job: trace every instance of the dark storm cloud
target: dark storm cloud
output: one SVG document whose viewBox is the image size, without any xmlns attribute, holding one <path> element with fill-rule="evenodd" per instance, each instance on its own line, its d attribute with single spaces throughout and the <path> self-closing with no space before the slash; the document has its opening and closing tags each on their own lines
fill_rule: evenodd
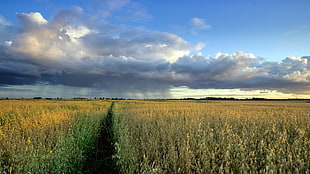
<svg viewBox="0 0 310 174">
<path fill-rule="evenodd" d="M 205 56 L 197 54 L 193 56 L 187 56 L 179 58 L 176 62 L 172 65 L 174 70 L 178 73 L 187 73 L 195 75 L 203 74 L 206 75 L 213 77 L 218 75 L 221 76 L 227 75 L 233 73 L 234 71 L 238 71 L 243 68 L 253 66 L 253 64 L 260 60 L 260 59 L 250 54 L 246 54 L 242 52 L 237 52 L 232 55 L 222 54 L 221 53 L 217 54 L 215 58 L 206 58 Z"/>
<path fill-rule="evenodd" d="M 51 75 L 53 76 L 48 75 L 44 78 L 49 81 L 49 84 L 53 84 L 57 85 L 59 84 L 69 86 L 87 87 L 94 88 L 98 88 L 110 91 L 117 91 L 121 92 L 122 91 L 139 92 L 148 91 L 167 90 L 169 86 L 165 83 L 161 83 L 155 80 L 142 78 L 133 74 L 122 74 L 124 75 L 107 74 L 101 75 L 97 74 L 71 73 L 63 73 L 58 75 Z"/>
<path fill-rule="evenodd" d="M 39 75 L 40 77 L 39 67 L 31 63 L 30 61 L 16 58 L 17 57 L 19 57 L 13 53 L 4 46 L 0 46 L 0 84 L 20 85 L 37 83 L 36 82 Z"/>
<path fill-rule="evenodd" d="M 204 89 L 213 88 L 226 89 L 239 88 L 244 90 L 259 89 L 267 89 L 290 93 L 310 94 L 310 57 L 288 57 L 280 62 L 269 62 L 259 57 L 241 51 L 231 54 L 218 53 L 213 57 L 206 57 L 198 53 L 190 56 L 190 52 L 200 50 L 203 44 L 191 45 L 179 36 L 168 33 L 149 31 L 144 29 L 132 27 L 111 25 L 106 23 L 96 25 L 82 16 L 81 10 L 77 9 L 70 11 L 61 11 L 48 22 L 40 13 L 18 14 L 22 29 L 15 36 L 4 41 L 0 45 L 0 85 L 6 85 L 43 84 L 102 89 L 110 93 L 166 93 L 168 97 L 170 87 L 186 86 L 193 89 Z M 0 27 L 0 36 L 6 32 L 6 27 Z"/>
<path fill-rule="evenodd" d="M 207 58 L 201 55 L 188 56 L 179 58 L 172 66 L 172 69 L 177 73 L 183 74 L 188 80 L 178 85 L 182 85 L 197 89 L 215 88 L 226 89 L 235 88 L 246 89 L 270 89 L 290 93 L 309 93 L 310 89 L 310 72 L 309 57 L 287 57 L 279 63 L 277 62 L 265 62 L 262 58 L 256 57 L 254 55 L 241 52 L 237 52 L 231 55 L 219 53 L 213 58 Z"/>
</svg>

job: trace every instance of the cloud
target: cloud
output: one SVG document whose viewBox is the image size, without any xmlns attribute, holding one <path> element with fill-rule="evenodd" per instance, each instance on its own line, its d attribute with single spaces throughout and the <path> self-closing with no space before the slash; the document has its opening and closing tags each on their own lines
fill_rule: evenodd
<svg viewBox="0 0 310 174">
<path fill-rule="evenodd" d="M 102 0 L 104 1 L 100 1 L 105 5 L 106 5 L 108 9 L 115 10 L 120 9 L 127 5 L 129 2 L 130 4 L 130 0 Z"/>
<path fill-rule="evenodd" d="M 26 28 L 30 28 L 30 29 L 34 27 L 36 27 L 47 24 L 47 20 L 45 20 L 43 16 L 40 13 L 36 12 L 33 12 L 29 13 L 16 13 L 17 18 L 18 18 L 22 25 Z"/>
<path fill-rule="evenodd" d="M 20 32 L 8 44 L 1 46 L 0 54 L 1 58 L 0 71 L 2 75 L 0 84 L 13 85 L 28 85 L 41 83 L 45 84 L 97 88 L 103 89 L 110 92 L 119 91 L 146 93 L 160 91 L 165 94 L 169 89 L 170 84 L 162 81 L 163 72 L 167 72 L 170 64 L 169 61 L 173 62 L 181 56 L 188 54 L 191 50 L 201 46 L 201 44 L 196 45 L 191 45 L 178 36 L 169 33 L 155 32 L 139 28 L 135 28 L 123 26 L 117 26 L 104 23 L 96 25 L 84 19 L 80 12 L 74 9 L 70 11 L 61 11 L 57 14 L 49 21 L 43 18 L 41 14 L 37 12 L 28 14 L 24 13 L 18 14 L 18 18 L 21 24 Z"/>
<path fill-rule="evenodd" d="M 65 67 L 77 61 L 87 54 L 85 49 L 80 40 L 80 38 L 87 34 L 91 32 L 83 23 L 82 19 L 79 17 L 79 13 L 75 10 L 71 11 L 62 11 L 49 21 L 43 18 L 41 14 L 37 12 L 28 14 L 24 13 L 17 15 L 23 29 L 21 33 L 17 34 L 15 38 L 11 41 L 9 49 L 17 54 L 26 56 L 28 60 L 34 61 L 38 64 L 43 65 L 49 64 L 49 66 L 54 65 L 54 66 Z"/>
<path fill-rule="evenodd" d="M 123 9 L 122 7 L 122 12 L 125 12 L 125 15 L 119 15 L 118 14 L 117 19 L 121 19 L 119 20 L 124 21 L 131 22 L 129 21 L 138 22 L 144 22 L 149 21 L 152 19 L 152 15 L 149 14 L 144 6 L 140 3 L 136 1 L 131 1 L 130 3 L 126 4 L 126 7 L 125 5 Z"/>
<path fill-rule="evenodd" d="M 192 32 L 193 34 L 197 34 L 202 30 L 206 30 L 211 28 L 211 25 L 206 24 L 205 19 L 203 19 L 195 17 L 196 18 L 192 18 L 190 22 L 190 24 L 192 27 Z"/>
<path fill-rule="evenodd" d="M 144 5 L 137 1 L 129 0 L 93 0 L 93 1 L 96 6 L 97 7 L 93 9 L 98 9 L 98 5 L 101 9 L 96 13 L 101 15 L 96 17 L 107 19 L 110 18 L 114 18 L 121 21 L 132 22 L 143 22 L 148 21 L 152 19 L 152 15 L 149 14 L 144 6 Z"/>
<path fill-rule="evenodd" d="M 296 27 L 292 30 L 288 31 L 284 33 L 283 34 L 283 35 L 289 37 L 287 36 L 292 36 L 297 34 L 301 34 L 305 36 L 310 33 L 308 32 L 310 27 L 309 25 L 305 25 Z"/>
<path fill-rule="evenodd" d="M 11 23 L 5 19 L 1 14 L 0 17 L 0 25 L 1 27 L 6 26 L 7 26 L 11 25 Z"/>
<path fill-rule="evenodd" d="M 135 29 L 129 29 L 120 33 L 120 31 L 114 31 L 115 35 L 112 37 L 103 33 L 99 32 L 90 34 L 84 37 L 83 40 L 84 45 L 90 50 L 92 54 L 96 55 L 97 57 L 101 56 L 105 56 L 124 57 L 147 61 L 152 60 L 159 60 L 164 59 L 170 62 L 173 62 L 180 57 L 188 54 L 192 50 L 196 48 L 181 38 L 174 34 L 158 32 L 148 31 L 147 30 L 134 28 Z"/>
<path fill-rule="evenodd" d="M 10 44 L 10 40 L 14 37 L 15 37 L 15 36 L 17 32 L 17 28 L 12 25 L 12 23 L 11 23 L 4 18 L 4 17 L 0 15 L 0 45 L 6 45 Z"/>
<path fill-rule="evenodd" d="M 261 89 L 276 90 L 288 93 L 302 93 L 309 94 L 310 90 L 309 57 L 289 57 L 285 59 L 280 63 L 276 62 L 265 62 L 262 58 L 239 51 L 231 55 L 227 54 L 219 53 L 213 57 L 207 58 L 201 55 L 186 56 L 178 59 L 172 66 L 172 70 L 179 74 L 184 74 L 184 78 L 182 83 L 178 84 L 191 87 L 189 88 L 201 89 L 216 88 L 225 89 L 240 88 L 245 90 L 250 89 Z"/>
<path fill-rule="evenodd" d="M 1 46 L 0 44 L 0 84 L 5 85 L 12 85 L 17 84 L 15 85 L 31 84 L 35 83 L 42 72 L 40 71 L 40 67 L 34 64 L 30 61 L 27 59 L 21 59 L 13 52 L 9 50 L 6 46 Z"/>
<path fill-rule="evenodd" d="M 20 29 L 8 40 L 8 44 L 0 44 L 0 86 L 4 85 L 55 86 L 68 89 L 77 88 L 89 89 L 119 96 L 154 96 L 170 96 L 169 90 L 173 87 L 185 86 L 191 89 L 211 89 L 209 88 L 251 90 L 255 89 L 274 90 L 287 93 L 304 94 L 310 94 L 310 57 L 288 57 L 280 62 L 269 62 L 252 54 L 239 51 L 232 54 L 222 53 L 207 57 L 199 53 L 189 55 L 193 51 L 202 49 L 204 45 L 200 43 L 192 45 L 179 36 L 170 33 L 151 31 L 141 28 L 122 25 L 114 25 L 106 23 L 97 23 L 84 16 L 81 9 L 73 9 L 58 12 L 52 19 L 46 20 L 39 12 L 18 14 L 18 18 L 21 24 Z M 3 33 L 10 28 L 3 27 Z"/>
</svg>

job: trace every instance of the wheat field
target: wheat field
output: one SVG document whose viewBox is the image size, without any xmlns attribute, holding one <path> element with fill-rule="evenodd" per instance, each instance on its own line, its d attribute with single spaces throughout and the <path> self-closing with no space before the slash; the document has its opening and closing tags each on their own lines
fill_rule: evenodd
<svg viewBox="0 0 310 174">
<path fill-rule="evenodd" d="M 176 102 L 148 102 L 122 102 L 117 104 L 115 110 L 115 122 L 118 135 L 118 141 L 116 145 L 118 160 L 124 173 L 309 173 L 310 165 L 310 135 L 309 131 L 310 123 L 310 103 L 270 102 L 211 102 L 201 103 L 180 101 Z"/>
<path fill-rule="evenodd" d="M 30 100 L 0 100 L 0 173 L 74 173 L 80 170 L 88 152 L 96 139 L 102 121 L 105 117 L 109 107 L 110 103 L 106 102 L 66 101 Z"/>
<path fill-rule="evenodd" d="M 103 169 L 106 173 L 177 173 L 183 174 L 198 173 L 310 173 L 310 103 L 303 102 L 229 101 L 147 101 L 139 100 L 105 101 L 96 100 L 84 101 L 62 100 L 0 100 L 0 173 L 89 173 Z M 94 150 L 98 143 L 104 143 L 99 147 L 106 148 L 111 152 L 109 157 L 104 156 L 108 153 L 100 153 Z M 96 157 L 91 162 L 96 169 L 83 169 L 88 165 L 86 161 L 90 158 Z M 114 160 L 106 165 L 104 160 L 97 163 L 99 159 Z M 90 155 L 92 151 L 98 156 Z M 109 164 L 110 169 L 103 168 Z M 98 137 L 105 138 L 98 141 Z M 103 136 L 101 131 L 106 130 Z"/>
</svg>

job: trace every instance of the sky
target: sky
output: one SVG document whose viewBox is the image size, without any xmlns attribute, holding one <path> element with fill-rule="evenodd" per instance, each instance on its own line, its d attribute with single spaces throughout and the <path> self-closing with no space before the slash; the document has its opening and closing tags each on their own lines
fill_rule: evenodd
<svg viewBox="0 0 310 174">
<path fill-rule="evenodd" d="M 0 98 L 40 97 L 60 97 L 64 98 L 79 97 L 164 98 L 211 97 L 224 97 L 247 98 L 257 97 L 270 98 L 310 98 L 310 19 L 310 0 L 191 0 L 65 0 L 12 0 L 1 2 L 0 11 Z"/>
</svg>

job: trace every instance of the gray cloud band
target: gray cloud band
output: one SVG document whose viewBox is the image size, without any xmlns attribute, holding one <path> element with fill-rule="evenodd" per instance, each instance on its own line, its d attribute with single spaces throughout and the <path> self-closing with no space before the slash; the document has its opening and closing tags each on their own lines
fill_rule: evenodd
<svg viewBox="0 0 310 174">
<path fill-rule="evenodd" d="M 156 32 L 134 27 L 118 26 L 107 24 L 94 24 L 95 22 L 85 20 L 79 10 L 61 12 L 48 22 L 40 13 L 18 14 L 18 18 L 21 24 L 20 30 L 7 23 L 0 23 L 0 36 L 9 31 L 10 35 L 1 40 L 0 53 L 0 85 L 16 85 L 45 83 L 55 85 L 96 88 L 104 89 L 108 91 L 148 92 L 153 91 L 168 91 L 170 87 L 185 86 L 195 89 L 219 88 L 224 89 L 239 88 L 244 90 L 257 89 L 270 89 L 289 93 L 310 94 L 310 56 L 300 57 L 288 57 L 280 62 L 269 62 L 252 54 L 246 53 L 240 51 L 233 54 L 218 53 L 213 57 L 206 57 L 198 53 L 193 55 L 189 53 L 202 49 L 203 44 L 191 45 L 180 37 L 170 33 Z M 15 30 L 6 31 L 11 28 Z"/>
</svg>

